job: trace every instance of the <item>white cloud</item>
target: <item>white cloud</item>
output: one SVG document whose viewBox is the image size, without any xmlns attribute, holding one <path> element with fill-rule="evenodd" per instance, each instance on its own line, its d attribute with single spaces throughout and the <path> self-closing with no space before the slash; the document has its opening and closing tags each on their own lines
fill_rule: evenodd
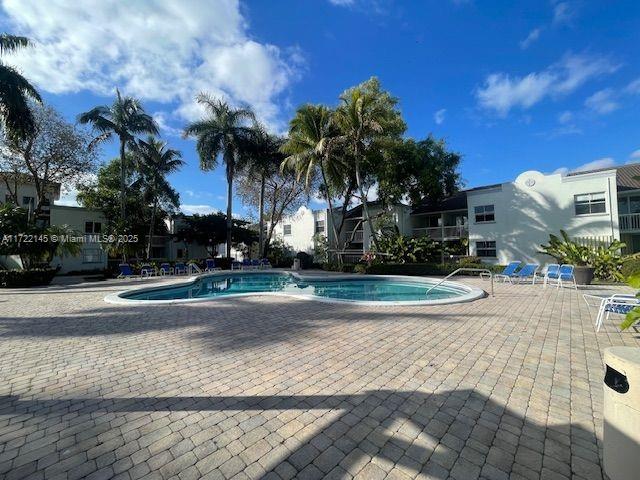
<svg viewBox="0 0 640 480">
<path fill-rule="evenodd" d="M 489 75 L 482 86 L 476 89 L 476 97 L 481 107 L 495 112 L 501 116 L 507 115 L 511 109 L 518 107 L 526 110 L 547 97 L 557 97 L 571 93 L 591 79 L 614 72 L 619 66 L 606 57 L 583 54 L 572 54 L 568 53 L 560 61 L 539 72 L 533 72 L 521 77 L 517 76 L 513 77 L 504 73 L 494 73 Z"/>
<path fill-rule="evenodd" d="M 565 111 L 558 115 L 558 122 L 562 124 L 566 124 L 572 121 L 573 119 L 573 113 L 569 111 Z"/>
<path fill-rule="evenodd" d="M 640 149 L 639 149 L 637 150 L 636 150 L 630 154 L 629 159 L 633 160 L 640 161 Z"/>
<path fill-rule="evenodd" d="M 61 188 L 60 200 L 54 201 L 54 205 L 71 206 L 80 206 L 77 200 L 78 190 L 78 186 L 83 185 L 94 184 L 97 180 L 97 175 L 93 173 L 89 173 L 62 185 Z"/>
<path fill-rule="evenodd" d="M 162 132 L 166 135 L 176 137 L 182 137 L 183 130 L 175 127 L 169 124 L 169 115 L 165 112 L 160 111 L 153 114 L 153 117 Z"/>
<path fill-rule="evenodd" d="M 190 204 L 182 204 L 180 207 L 181 212 L 188 215 L 198 214 L 202 215 L 207 214 L 220 212 L 220 209 L 210 205 L 204 204 L 200 205 Z"/>
<path fill-rule="evenodd" d="M 605 114 L 613 112 L 620 107 L 619 103 L 615 99 L 615 93 L 612 89 L 608 88 L 596 92 L 585 100 L 585 106 L 594 111 L 600 114 Z"/>
<path fill-rule="evenodd" d="M 434 119 L 435 123 L 439 125 L 443 123 L 445 119 L 445 117 L 446 109 L 440 109 L 434 113 Z"/>
<path fill-rule="evenodd" d="M 527 48 L 533 43 L 539 39 L 541 32 L 541 28 L 533 28 L 535 29 L 531 30 L 527 37 L 521 41 L 520 42 L 519 44 L 521 49 L 523 49 L 523 50 Z"/>
<path fill-rule="evenodd" d="M 337 6 L 348 6 L 353 5 L 354 1 L 355 0 L 329 0 L 330 3 Z"/>
<path fill-rule="evenodd" d="M 571 6 L 568 2 L 559 2 L 554 6 L 553 13 L 553 23 L 557 25 L 560 24 L 567 23 L 574 17 L 575 13 Z"/>
<path fill-rule="evenodd" d="M 640 94 L 640 78 L 637 78 L 629 83 L 625 88 L 625 92 L 631 94 Z"/>
<path fill-rule="evenodd" d="M 575 168 L 570 171 L 574 172 L 579 172 L 615 167 L 616 163 L 612 157 L 604 157 L 599 159 L 586 163 Z"/>
<path fill-rule="evenodd" d="M 147 100 L 178 105 L 174 113 L 186 119 L 193 119 L 198 113 L 193 100 L 195 95 L 202 90 L 224 97 L 236 104 L 247 104 L 254 108 L 261 119 L 271 125 L 278 123 L 278 98 L 298 75 L 300 54 L 289 55 L 278 47 L 251 39 L 238 0 L 185 0 L 181 2 L 166 0 L 150 0 L 143 2 L 125 2 L 113 0 L 79 2 L 71 0 L 44 2 L 37 0 L 2 0 L 2 5 L 15 33 L 23 34 L 35 40 L 35 47 L 15 53 L 11 61 L 42 89 L 55 94 L 87 90 L 100 95 L 111 95 L 117 85 L 126 93 Z"/>
</svg>

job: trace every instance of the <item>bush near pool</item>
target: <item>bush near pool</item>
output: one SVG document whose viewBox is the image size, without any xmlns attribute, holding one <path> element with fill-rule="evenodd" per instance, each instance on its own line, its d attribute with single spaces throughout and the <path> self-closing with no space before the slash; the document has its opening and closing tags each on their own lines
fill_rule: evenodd
<svg viewBox="0 0 640 480">
<path fill-rule="evenodd" d="M 444 276 L 449 274 L 459 268 L 472 268 L 487 269 L 495 273 L 501 272 L 505 266 L 478 264 L 466 264 L 462 265 L 454 263 L 450 264 L 424 263 L 384 263 L 382 264 L 373 264 L 366 267 L 365 273 L 369 274 L 384 275 L 432 276 Z M 474 274 L 471 272 L 460 272 L 468 275 Z"/>
<path fill-rule="evenodd" d="M 41 286 L 49 285 L 56 273 L 56 269 L 32 269 L 30 270 L 0 270 L 0 287 L 5 288 L 15 288 Z"/>
</svg>

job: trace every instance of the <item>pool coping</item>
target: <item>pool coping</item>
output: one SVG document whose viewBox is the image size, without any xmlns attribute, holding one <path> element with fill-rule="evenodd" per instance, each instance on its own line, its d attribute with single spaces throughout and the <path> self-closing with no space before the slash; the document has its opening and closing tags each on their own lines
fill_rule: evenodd
<svg viewBox="0 0 640 480">
<path fill-rule="evenodd" d="M 220 271 L 203 273 L 189 278 L 182 282 L 163 283 L 159 285 L 138 287 L 113 293 L 105 296 L 104 301 L 108 303 L 131 306 L 154 305 L 166 305 L 190 303 L 199 303 L 244 297 L 263 296 L 285 297 L 328 303 L 337 303 L 355 305 L 384 306 L 412 306 L 441 305 L 461 303 L 473 301 L 488 296 L 484 290 L 457 282 L 447 281 L 442 282 L 443 286 L 465 290 L 468 292 L 458 297 L 430 300 L 392 301 L 372 301 L 341 299 L 322 297 L 311 294 L 298 294 L 287 292 L 251 292 L 231 294 L 218 297 L 209 297 L 185 299 L 153 300 L 137 300 L 125 298 L 120 295 L 143 291 L 147 292 L 164 289 L 170 286 L 185 287 L 205 277 L 225 276 L 230 273 L 248 275 L 255 274 L 276 273 L 291 274 L 302 282 L 309 281 L 324 281 L 351 280 L 359 276 L 351 274 L 304 275 L 296 271 L 248 270 L 246 271 Z M 366 278 L 383 278 L 389 280 L 396 280 L 411 283 L 421 283 L 425 280 L 438 282 L 442 279 L 431 277 L 402 276 L 397 275 L 366 275 Z M 177 280 L 177 276 L 170 279 Z"/>
</svg>

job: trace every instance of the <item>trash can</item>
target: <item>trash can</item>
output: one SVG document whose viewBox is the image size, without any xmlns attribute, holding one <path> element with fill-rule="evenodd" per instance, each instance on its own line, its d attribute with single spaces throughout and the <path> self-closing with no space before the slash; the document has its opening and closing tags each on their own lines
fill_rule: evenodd
<svg viewBox="0 0 640 480">
<path fill-rule="evenodd" d="M 640 348 L 634 347 L 611 347 L 604 350 L 604 361 L 606 370 L 604 381 L 604 431 L 603 435 L 604 447 L 604 470 L 611 480 L 632 480 L 640 478 Z"/>
<path fill-rule="evenodd" d="M 300 270 L 300 260 L 299 258 L 295 258 L 293 262 L 293 270 L 295 271 Z"/>
</svg>

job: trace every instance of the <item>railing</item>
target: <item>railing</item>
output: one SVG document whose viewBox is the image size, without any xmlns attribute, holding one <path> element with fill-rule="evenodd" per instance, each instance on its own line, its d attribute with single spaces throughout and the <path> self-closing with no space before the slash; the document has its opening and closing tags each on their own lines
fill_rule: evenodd
<svg viewBox="0 0 640 480">
<path fill-rule="evenodd" d="M 352 242 L 355 243 L 362 243 L 363 239 L 363 230 L 355 230 L 357 231 L 353 232 L 353 238 Z M 351 234 L 352 233 L 348 233 L 346 238 L 350 238 Z"/>
<path fill-rule="evenodd" d="M 488 275 L 491 283 L 491 296 L 494 296 L 494 279 L 493 274 L 490 270 L 486 269 L 473 268 L 461 267 L 452 272 L 437 283 L 431 287 L 426 291 L 425 295 L 443 283 L 456 274 L 462 271 L 471 271 L 480 272 L 481 279 L 483 274 Z"/>
<path fill-rule="evenodd" d="M 468 227 L 463 225 L 458 226 L 433 227 L 419 228 L 413 228 L 413 235 L 414 237 L 426 235 L 435 240 L 449 239 L 453 239 L 464 238 L 468 236 Z"/>
<path fill-rule="evenodd" d="M 191 263 L 187 265 L 188 275 L 201 274 L 202 272 L 202 270 L 195 264 Z"/>
<path fill-rule="evenodd" d="M 619 215 L 619 231 L 627 231 L 640 230 L 640 213 L 633 214 L 623 214 Z"/>
</svg>

